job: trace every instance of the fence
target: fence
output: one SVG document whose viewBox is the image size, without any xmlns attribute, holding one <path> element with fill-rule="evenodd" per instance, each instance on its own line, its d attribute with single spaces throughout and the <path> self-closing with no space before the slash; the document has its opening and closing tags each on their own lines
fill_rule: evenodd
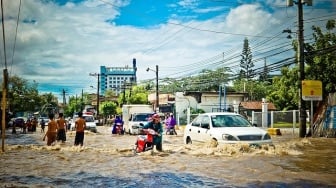
<svg viewBox="0 0 336 188">
<path fill-rule="evenodd" d="M 267 116 L 265 116 L 265 112 L 256 112 L 252 111 L 252 116 L 250 120 L 253 124 L 258 126 L 261 127 L 268 127 L 275 128 L 292 125 L 293 128 L 298 128 L 299 124 L 299 111 L 297 110 L 292 110 L 290 111 L 271 111 L 267 112 Z M 311 122 L 310 121 L 309 114 L 307 111 L 307 123 Z M 263 114 L 264 113 L 264 117 Z"/>
<path fill-rule="evenodd" d="M 256 112 L 252 111 L 252 117 L 248 118 L 251 123 L 259 127 L 268 128 L 266 127 L 277 128 L 281 127 L 294 128 L 299 128 L 299 111 L 297 110 L 292 110 L 288 111 L 271 111 L 267 112 L 267 121 L 266 121 L 265 117 L 263 121 L 263 113 L 265 112 Z M 177 117 L 179 126 L 180 125 L 184 125 L 188 123 L 192 121 L 198 114 L 190 114 L 188 118 L 188 116 L 184 118 L 178 117 Z M 307 123 L 311 122 L 310 121 L 309 114 L 307 111 Z M 189 117 L 190 118 L 189 122 L 188 121 Z"/>
</svg>

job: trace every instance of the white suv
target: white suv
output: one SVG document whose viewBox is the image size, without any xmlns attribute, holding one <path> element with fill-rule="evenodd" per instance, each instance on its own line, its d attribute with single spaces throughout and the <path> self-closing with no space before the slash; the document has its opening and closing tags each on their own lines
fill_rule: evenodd
<svg viewBox="0 0 336 188">
<path fill-rule="evenodd" d="M 89 130 L 95 133 L 97 132 L 96 122 L 94 116 L 92 115 L 87 114 L 83 114 L 83 118 L 85 119 L 86 123 L 86 130 Z M 74 116 L 71 123 L 71 128 L 70 128 L 73 132 L 75 129 L 75 122 L 78 118 L 78 115 L 74 115 Z"/>
</svg>

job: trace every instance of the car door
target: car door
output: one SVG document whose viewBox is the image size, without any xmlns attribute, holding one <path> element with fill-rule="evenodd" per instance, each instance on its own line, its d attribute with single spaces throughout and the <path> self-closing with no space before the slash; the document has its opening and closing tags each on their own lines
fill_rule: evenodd
<svg viewBox="0 0 336 188">
<path fill-rule="evenodd" d="M 205 142 L 206 142 L 212 139 L 212 136 L 210 134 L 210 126 L 211 128 L 210 120 L 209 116 L 205 115 L 203 117 L 202 115 L 201 123 L 199 131 L 200 141 Z"/>
<path fill-rule="evenodd" d="M 202 118 L 201 119 L 199 115 L 198 117 L 195 118 L 192 122 L 189 128 L 189 135 L 192 141 L 200 141 L 200 137 L 199 135 L 201 122 Z"/>
</svg>

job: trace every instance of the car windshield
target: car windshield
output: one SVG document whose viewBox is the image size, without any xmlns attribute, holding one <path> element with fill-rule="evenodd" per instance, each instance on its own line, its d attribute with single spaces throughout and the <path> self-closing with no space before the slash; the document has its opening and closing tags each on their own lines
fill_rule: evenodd
<svg viewBox="0 0 336 188">
<path fill-rule="evenodd" d="M 94 120 L 93 116 L 84 116 L 86 122 L 94 122 Z"/>
<path fill-rule="evenodd" d="M 243 117 L 242 117 L 238 115 L 212 115 L 211 118 L 212 123 L 213 127 L 247 127 L 251 126 L 250 122 Z"/>
<path fill-rule="evenodd" d="M 149 116 L 151 115 L 149 114 L 137 114 L 135 115 L 134 116 L 133 121 L 147 121 Z"/>
</svg>

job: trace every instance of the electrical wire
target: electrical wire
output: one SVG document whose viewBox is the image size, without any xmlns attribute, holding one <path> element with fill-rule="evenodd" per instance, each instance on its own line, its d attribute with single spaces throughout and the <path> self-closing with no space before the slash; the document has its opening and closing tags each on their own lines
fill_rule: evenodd
<svg viewBox="0 0 336 188">
<path fill-rule="evenodd" d="M 19 2 L 19 6 L 17 18 L 16 28 L 14 42 L 12 56 L 10 70 L 11 70 L 12 70 L 13 62 L 14 62 L 14 58 L 16 46 L 17 37 L 19 22 L 20 18 L 21 6 L 21 0 Z M 11 75 L 11 71 L 10 71 L 10 75 Z"/>
<path fill-rule="evenodd" d="M 7 68 L 7 64 L 6 49 L 6 43 L 5 34 L 4 19 L 4 15 L 3 4 L 3 0 L 1 0 L 1 5 L 2 21 L 2 25 L 3 35 L 3 39 L 4 55 L 4 64 L 5 62 L 4 66 L 6 70 Z"/>
</svg>

